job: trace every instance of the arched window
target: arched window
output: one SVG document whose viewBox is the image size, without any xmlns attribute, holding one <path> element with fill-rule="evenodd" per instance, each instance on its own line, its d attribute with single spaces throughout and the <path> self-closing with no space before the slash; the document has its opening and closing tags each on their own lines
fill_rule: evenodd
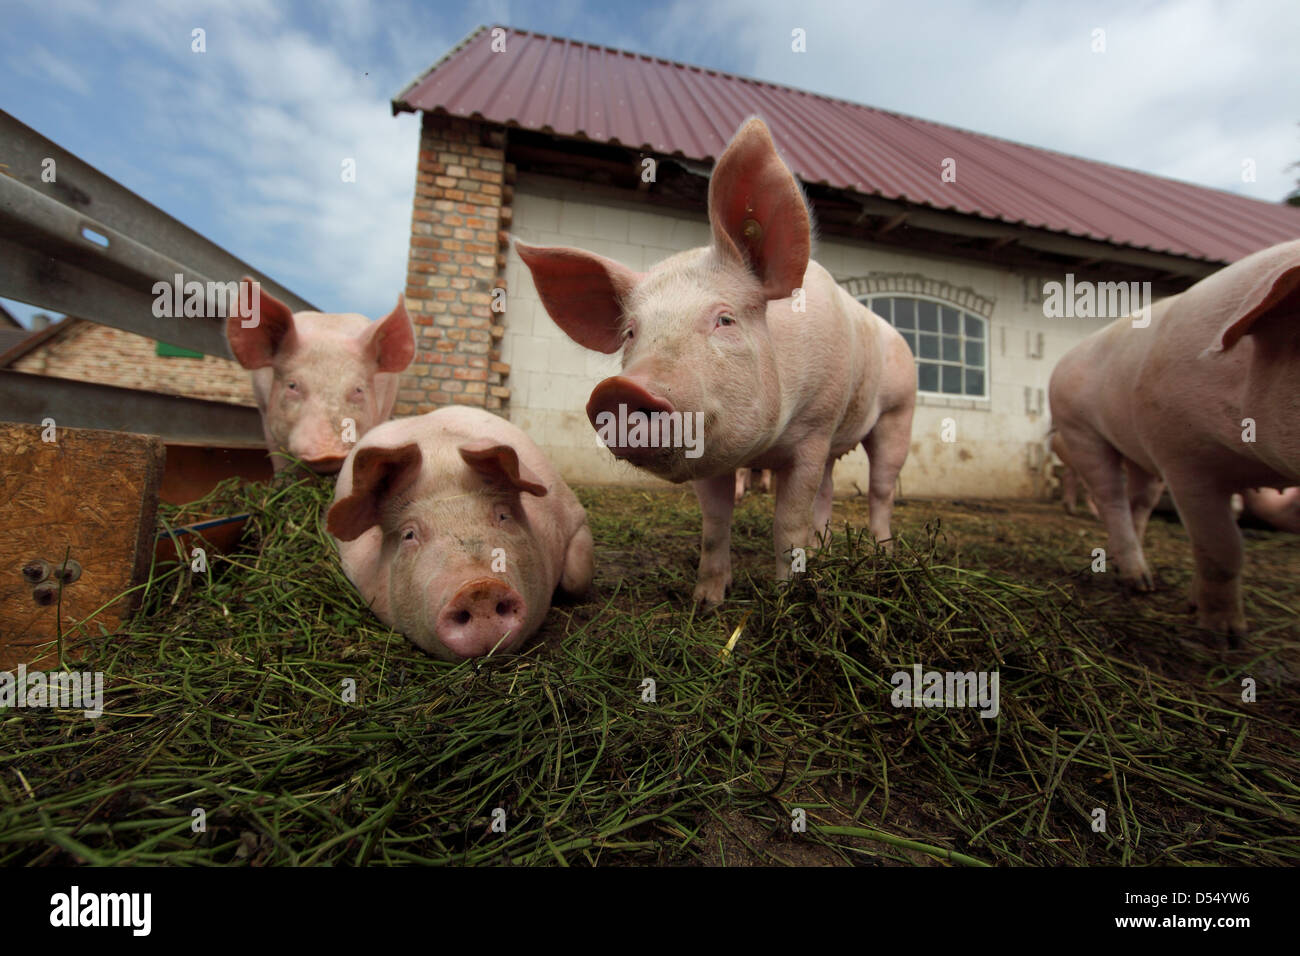
<svg viewBox="0 0 1300 956">
<path fill-rule="evenodd" d="M 913 295 L 858 295 L 859 300 L 894 326 L 907 342 L 915 357 L 918 371 L 918 390 L 925 393 L 972 398 L 988 398 L 988 319 L 937 300 Z"/>
</svg>

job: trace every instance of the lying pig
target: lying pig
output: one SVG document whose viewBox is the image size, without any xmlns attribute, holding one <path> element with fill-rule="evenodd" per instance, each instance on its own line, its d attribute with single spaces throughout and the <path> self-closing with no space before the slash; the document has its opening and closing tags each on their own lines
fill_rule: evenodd
<svg viewBox="0 0 1300 956">
<path fill-rule="evenodd" d="M 776 477 L 774 536 L 778 578 L 792 573 L 791 548 L 809 548 L 830 520 L 833 463 L 861 442 L 870 458 L 870 530 L 879 542 L 889 541 L 895 483 L 908 451 L 917 381 L 911 350 L 895 329 L 845 292 L 825 269 L 810 259 L 811 219 L 796 179 L 778 155 L 764 122 L 752 118 L 741 127 L 717 162 L 707 192 L 712 245 L 672 255 L 645 274 L 580 249 L 515 244 L 551 317 L 576 343 L 598 352 L 622 354 L 622 373 L 598 383 L 587 404 L 588 417 L 614 455 L 672 482 L 692 481 L 704 515 L 696 602 L 720 603 L 731 580 L 730 538 L 736 470 L 743 465 L 772 470 Z M 682 441 L 693 425 L 703 442 Z"/>
<path fill-rule="evenodd" d="M 233 307 L 226 321 L 226 334 L 233 356 L 250 372 L 274 469 L 280 471 L 295 457 L 316 473 L 337 473 L 352 443 L 391 415 L 398 389 L 399 374 L 411 363 L 415 350 L 414 334 L 401 297 L 392 313 L 376 323 L 359 314 L 292 313 L 287 306 L 259 288 L 257 325 L 243 327 L 251 318 Z M 240 302 L 253 301 L 248 291 L 241 289 Z"/>
<path fill-rule="evenodd" d="M 766 469 L 753 469 L 744 466 L 736 471 L 734 500 L 736 504 L 740 503 L 748 489 L 757 477 L 758 488 L 765 493 L 771 492 L 771 471 Z"/>
<path fill-rule="evenodd" d="M 1282 491 L 1271 488 L 1246 489 L 1243 494 L 1245 509 L 1251 515 L 1276 529 L 1300 534 L 1300 487 L 1289 487 Z"/>
<path fill-rule="evenodd" d="M 1050 394 L 1052 418 L 1079 473 L 1095 497 L 1108 533 L 1108 549 L 1126 582 L 1140 590 L 1150 590 L 1154 583 L 1141 549 L 1140 530 L 1155 503 L 1163 475 L 1191 539 L 1196 569 L 1190 595 L 1201 625 L 1236 638 L 1247 632 L 1241 594 L 1242 542 L 1229 504 L 1232 493 L 1254 487 L 1286 488 L 1300 479 L 1300 239 L 1254 253 L 1153 306 L 1147 323 L 1132 316 L 1120 319 L 1086 338 L 1063 357 L 1051 375 Z"/>
<path fill-rule="evenodd" d="M 575 596 L 588 590 L 593 574 L 593 543 L 582 506 L 537 446 L 514 425 L 479 408 L 448 407 L 417 417 L 391 421 L 373 428 L 350 453 L 340 473 L 326 528 L 338 541 L 343 570 L 381 620 L 430 654 L 449 660 L 509 652 L 521 645 L 541 624 L 557 587 Z"/>
</svg>

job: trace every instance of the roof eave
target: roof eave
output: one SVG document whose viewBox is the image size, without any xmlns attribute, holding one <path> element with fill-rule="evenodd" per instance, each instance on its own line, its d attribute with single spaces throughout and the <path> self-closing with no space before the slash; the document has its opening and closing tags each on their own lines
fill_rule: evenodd
<svg viewBox="0 0 1300 956">
<path fill-rule="evenodd" d="M 0 368 L 10 367 L 13 363 L 53 340 L 60 337 L 85 320 L 70 316 L 65 316 L 57 322 L 52 323 L 45 328 L 34 332 L 6 351 L 0 353 Z"/>
<path fill-rule="evenodd" d="M 408 84 L 390 103 L 393 117 L 402 112 L 419 112 L 421 108 L 411 105 L 406 98 L 416 89 L 431 75 L 445 63 L 464 49 L 481 33 L 491 28 L 496 28 L 501 25 L 490 26 L 480 24 L 427 69 Z"/>
</svg>

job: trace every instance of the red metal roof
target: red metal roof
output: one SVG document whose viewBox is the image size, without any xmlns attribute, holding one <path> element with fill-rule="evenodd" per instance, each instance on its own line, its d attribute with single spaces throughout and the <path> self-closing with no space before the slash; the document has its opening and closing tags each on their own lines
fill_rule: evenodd
<svg viewBox="0 0 1300 956">
<path fill-rule="evenodd" d="M 745 117 L 757 114 L 769 124 L 776 144 L 797 175 L 806 182 L 1124 246 L 1214 262 L 1230 262 L 1266 246 L 1300 237 L 1300 208 L 1265 202 L 1054 152 L 803 91 L 638 54 L 505 27 L 505 53 L 491 52 L 493 28 L 481 27 L 399 95 L 393 109 L 431 111 L 702 161 L 714 161 Z M 949 157 L 956 159 L 957 182 L 941 182 L 941 162 Z"/>
</svg>

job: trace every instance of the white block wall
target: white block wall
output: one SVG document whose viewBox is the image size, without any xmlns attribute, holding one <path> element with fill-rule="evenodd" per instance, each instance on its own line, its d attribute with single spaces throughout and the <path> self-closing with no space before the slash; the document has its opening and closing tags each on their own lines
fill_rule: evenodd
<svg viewBox="0 0 1300 956">
<path fill-rule="evenodd" d="M 920 497 L 1024 497 L 1044 494 L 1043 441 L 1048 427 L 1047 386 L 1054 363 L 1077 341 L 1104 324 L 1105 320 L 1045 319 L 1040 306 L 1027 300 L 1027 289 L 1040 289 L 1044 277 L 944 257 L 909 254 L 883 247 L 831 239 L 816 243 L 813 256 L 840 281 L 879 272 L 913 273 L 972 290 L 995 302 L 988 328 L 988 400 L 953 399 L 921 395 L 915 415 L 911 451 L 899 482 L 902 494 Z M 511 249 L 506 272 L 509 294 L 502 359 L 511 365 L 508 416 L 546 451 L 568 482 L 594 484 L 665 485 L 659 480 L 614 459 L 597 441 L 584 411 L 588 396 L 599 380 L 617 373 L 620 359 L 582 349 L 557 328 L 539 301 L 528 270 Z M 616 260 L 643 271 L 670 254 L 709 242 L 706 219 L 603 197 L 573 185 L 521 174 L 515 188 L 512 234 L 528 243 L 577 246 Z M 859 446 L 836 465 L 836 493 L 865 492 L 869 470 L 866 455 Z M 947 444 L 939 438 L 945 417 L 955 421 L 957 441 Z M 1030 357 L 1042 333 L 1042 357 Z"/>
</svg>

